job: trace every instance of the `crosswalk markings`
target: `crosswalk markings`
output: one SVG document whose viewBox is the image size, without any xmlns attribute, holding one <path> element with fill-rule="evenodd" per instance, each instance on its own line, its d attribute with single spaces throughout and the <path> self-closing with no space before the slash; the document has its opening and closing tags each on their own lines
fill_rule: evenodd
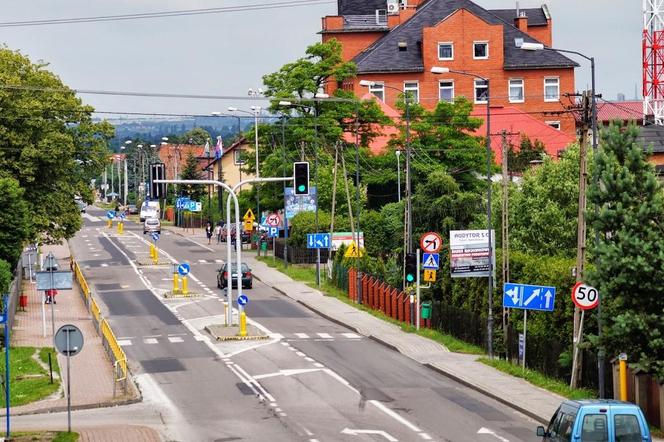
<svg viewBox="0 0 664 442">
<path fill-rule="evenodd" d="M 204 336 L 195 335 L 194 338 L 197 341 L 209 341 L 210 339 L 208 337 Z"/>
<path fill-rule="evenodd" d="M 222 264 L 223 264 L 224 261 L 220 259 L 216 259 L 215 262 L 215 263 Z"/>
<path fill-rule="evenodd" d="M 132 345 L 132 341 L 130 340 L 118 340 L 117 342 L 119 346 L 130 346 Z"/>
<path fill-rule="evenodd" d="M 326 333 L 317 333 L 318 336 L 323 339 L 332 339 L 332 336 L 330 334 Z"/>
<path fill-rule="evenodd" d="M 294 333 L 295 335 L 296 336 L 301 339 L 307 339 L 309 338 L 308 334 L 304 333 Z"/>
<path fill-rule="evenodd" d="M 198 262 L 201 263 L 207 263 L 207 260 L 203 259 L 199 259 Z"/>
<path fill-rule="evenodd" d="M 362 337 L 354 333 L 342 333 L 343 336 L 350 339 L 358 339 Z"/>
<path fill-rule="evenodd" d="M 158 342 L 159 341 L 155 338 L 147 338 L 143 340 L 144 344 L 157 344 Z"/>
<path fill-rule="evenodd" d="M 179 343 L 184 342 L 183 338 L 178 336 L 173 336 L 175 337 L 168 337 L 168 340 L 172 343 Z"/>
</svg>

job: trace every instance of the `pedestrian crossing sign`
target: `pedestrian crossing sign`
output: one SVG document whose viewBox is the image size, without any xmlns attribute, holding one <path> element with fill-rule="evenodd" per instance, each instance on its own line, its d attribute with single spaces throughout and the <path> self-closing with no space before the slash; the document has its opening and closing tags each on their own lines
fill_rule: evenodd
<svg viewBox="0 0 664 442">
<path fill-rule="evenodd" d="M 439 267 L 440 259 L 440 255 L 437 253 L 424 253 L 423 256 L 423 263 L 422 268 L 424 269 L 428 269 L 437 270 Z"/>
<path fill-rule="evenodd" d="M 352 241 L 350 245 L 348 247 L 344 255 L 345 257 L 350 258 L 357 258 L 362 256 L 363 254 L 362 250 L 356 245 L 355 241 Z"/>
<path fill-rule="evenodd" d="M 251 209 L 248 209 L 244 216 L 243 217 L 243 221 L 244 219 L 245 223 L 250 220 L 253 223 L 254 220 L 256 219 L 254 214 Z"/>
<path fill-rule="evenodd" d="M 426 269 L 424 271 L 424 282 L 435 282 L 436 280 L 436 270 Z"/>
</svg>

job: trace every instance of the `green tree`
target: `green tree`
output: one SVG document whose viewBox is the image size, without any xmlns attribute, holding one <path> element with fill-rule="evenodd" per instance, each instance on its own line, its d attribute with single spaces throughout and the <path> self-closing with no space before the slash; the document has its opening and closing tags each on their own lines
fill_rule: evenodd
<svg viewBox="0 0 664 442">
<path fill-rule="evenodd" d="M 19 185 L 18 181 L 13 178 L 0 178 L 0 260 L 5 261 L 13 265 L 18 261 L 25 242 L 33 237 L 34 233 L 29 210 L 29 205 L 24 199 L 24 191 Z"/>
<path fill-rule="evenodd" d="M 623 127 L 614 123 L 602 132 L 601 145 L 594 162 L 596 177 L 589 189 L 589 202 L 599 207 L 598 214 L 590 210 L 588 217 L 594 228 L 600 232 L 600 243 L 595 251 L 597 258 L 596 267 L 588 275 L 589 282 L 599 290 L 603 310 L 601 315 L 605 325 L 602 343 L 608 350 L 610 357 L 625 351 L 637 367 L 655 374 L 660 380 L 664 380 L 664 295 L 664 244 L 663 238 L 664 194 L 653 167 L 648 161 L 642 145 L 637 140 L 639 130 L 633 125 Z"/>
<path fill-rule="evenodd" d="M 182 180 L 199 180 L 204 179 L 200 170 L 197 158 L 190 151 L 186 158 L 185 164 L 180 175 Z M 188 184 L 183 186 L 183 193 L 193 200 L 199 202 L 206 192 L 205 185 L 192 185 Z"/>
<path fill-rule="evenodd" d="M 14 87 L 0 90 L 0 106 L 3 116 L 0 122 L 0 145 L 4 147 L 0 161 L 0 178 L 14 177 L 24 191 L 23 199 L 29 206 L 31 229 L 45 242 L 56 241 L 73 236 L 83 223 L 73 197 L 78 193 L 90 202 L 89 180 L 100 175 L 108 159 L 108 142 L 113 135 L 113 129 L 109 124 L 92 122 L 93 108 L 82 104 L 76 93 L 65 86 L 57 76 L 45 69 L 46 64 L 34 64 L 20 53 L 0 48 L 0 75 L 2 83 Z"/>
<path fill-rule="evenodd" d="M 510 145 L 508 151 L 508 163 L 509 171 L 512 172 L 522 173 L 523 172 L 532 166 L 531 161 L 542 161 L 546 155 L 543 143 L 539 140 L 535 140 L 534 144 L 525 134 L 522 134 L 518 152 L 513 145 Z"/>
</svg>

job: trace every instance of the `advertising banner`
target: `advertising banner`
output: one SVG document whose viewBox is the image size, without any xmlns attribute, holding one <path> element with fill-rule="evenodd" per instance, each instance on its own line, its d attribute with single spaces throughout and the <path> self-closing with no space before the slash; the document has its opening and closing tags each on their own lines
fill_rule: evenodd
<svg viewBox="0 0 664 442">
<path fill-rule="evenodd" d="M 352 232 L 334 232 L 332 235 L 332 239 L 331 250 L 336 251 L 344 243 L 347 247 L 357 238 L 353 238 Z M 364 249 L 364 239 L 363 232 L 359 232 L 359 247 Z"/>
<path fill-rule="evenodd" d="M 489 255 L 488 230 L 462 230 L 460 231 L 450 231 L 450 255 L 451 277 L 489 277 Z M 492 267 L 495 275 L 495 231 L 491 230 Z"/>
<path fill-rule="evenodd" d="M 285 212 L 286 218 L 291 219 L 299 212 L 314 211 L 316 210 L 317 198 L 317 189 L 314 185 L 309 188 L 309 195 L 295 195 L 293 187 L 285 187 Z"/>
</svg>

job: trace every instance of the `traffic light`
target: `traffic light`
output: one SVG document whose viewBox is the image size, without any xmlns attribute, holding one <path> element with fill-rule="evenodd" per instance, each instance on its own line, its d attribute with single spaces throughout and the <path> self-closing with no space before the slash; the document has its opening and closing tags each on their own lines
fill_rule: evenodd
<svg viewBox="0 0 664 442">
<path fill-rule="evenodd" d="M 294 191 L 295 195 L 309 195 L 309 162 L 294 162 Z"/>
<path fill-rule="evenodd" d="M 405 260 L 405 278 L 407 283 L 414 283 L 416 280 L 417 270 L 416 255 L 413 253 L 407 253 Z"/>
<path fill-rule="evenodd" d="M 149 171 L 149 179 L 150 183 L 149 192 L 151 199 L 157 199 L 166 198 L 166 183 L 154 183 L 154 180 L 165 180 L 165 167 L 164 163 L 151 163 Z"/>
</svg>

